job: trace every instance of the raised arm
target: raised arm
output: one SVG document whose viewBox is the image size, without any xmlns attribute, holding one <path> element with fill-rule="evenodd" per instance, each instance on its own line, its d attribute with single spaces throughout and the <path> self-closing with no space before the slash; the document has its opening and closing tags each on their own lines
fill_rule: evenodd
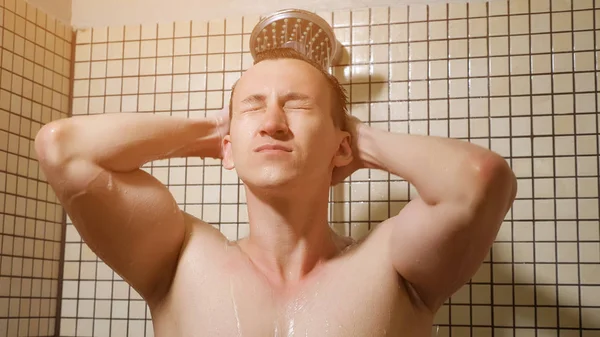
<svg viewBox="0 0 600 337">
<path fill-rule="evenodd" d="M 139 168 L 148 162 L 164 158 L 193 156 L 206 157 L 219 157 L 221 153 L 220 146 L 220 133 L 227 132 L 228 123 L 218 123 L 216 119 L 195 120 L 147 114 L 122 113 L 75 117 L 52 122 L 42 127 L 35 140 L 35 147 L 41 167 L 49 183 L 84 240 L 94 252 L 138 291 L 146 300 L 151 301 L 161 295 L 170 284 L 184 239 L 185 230 L 184 216 L 167 188 L 156 179 Z"/>
<path fill-rule="evenodd" d="M 355 122 L 358 156 L 362 166 L 384 170 L 407 180 L 417 188 L 419 196 L 413 200 L 397 215 L 386 221 L 389 231 L 391 261 L 400 276 L 410 283 L 424 304 L 434 313 L 442 304 L 474 275 L 487 254 L 496 236 L 500 226 L 516 195 L 516 180 L 512 171 L 503 158 L 491 151 L 464 141 L 444 138 L 390 133 Z"/>
</svg>

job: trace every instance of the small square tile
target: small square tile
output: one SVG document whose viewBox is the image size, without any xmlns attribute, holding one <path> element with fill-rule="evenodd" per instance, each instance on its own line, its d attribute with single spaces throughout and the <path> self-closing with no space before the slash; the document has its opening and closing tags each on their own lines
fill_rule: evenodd
<svg viewBox="0 0 600 337">
<path fill-rule="evenodd" d="M 469 56 L 472 57 L 476 57 L 487 56 L 488 54 L 488 49 L 487 40 L 484 38 L 472 38 L 474 39 L 469 39 Z"/>
<path fill-rule="evenodd" d="M 413 4 L 409 6 L 409 18 L 408 18 L 410 22 L 419 21 L 426 21 L 427 19 L 427 7 L 426 5 L 418 4 Z"/>
<path fill-rule="evenodd" d="M 487 36 L 487 26 L 488 24 L 487 19 L 483 18 L 479 18 L 475 19 L 469 19 L 468 22 L 469 37 L 480 37 Z"/>
<path fill-rule="evenodd" d="M 552 36 L 552 51 L 555 52 L 560 52 L 571 51 L 573 47 L 572 44 L 572 37 L 571 33 L 553 33 Z"/>
<path fill-rule="evenodd" d="M 174 35 L 174 37 L 189 37 L 191 34 L 191 22 L 189 21 L 177 21 L 179 22 L 175 22 Z"/>
<path fill-rule="evenodd" d="M 571 21 L 571 13 L 569 12 L 561 12 L 557 13 L 553 13 L 551 14 L 552 18 L 551 17 L 552 27 L 552 32 L 570 31 L 572 26 Z"/>
<path fill-rule="evenodd" d="M 428 28 L 429 40 L 444 39 L 446 39 L 448 35 L 447 29 L 447 25 L 445 21 L 431 21 L 428 23 L 429 27 Z"/>
<path fill-rule="evenodd" d="M 432 3 L 428 5 L 429 7 L 429 19 L 430 21 L 435 20 L 445 20 L 447 17 L 447 4 L 445 3 Z"/>
<path fill-rule="evenodd" d="M 202 36 L 206 36 L 208 33 L 208 23 L 206 22 L 192 21 L 192 24 L 191 33 L 193 37 Z M 245 26 L 253 24 L 254 22 L 248 18 L 245 17 L 244 20 Z"/>
<path fill-rule="evenodd" d="M 233 17 L 231 18 L 227 18 L 226 21 L 226 25 L 225 29 L 227 34 L 242 34 L 243 32 L 243 23 L 240 17 Z"/>
<path fill-rule="evenodd" d="M 171 38 L 175 37 L 174 36 L 175 23 L 168 22 L 170 23 L 159 23 L 158 26 L 158 30 L 157 37 L 160 39 Z"/>
<path fill-rule="evenodd" d="M 529 16 L 525 15 L 516 15 L 514 16 L 510 16 L 509 19 L 509 24 L 510 34 L 512 35 L 521 34 L 525 34 L 529 33 Z"/>
<path fill-rule="evenodd" d="M 390 27 L 390 42 L 404 42 L 408 40 L 408 29 L 406 24 L 392 24 Z"/>
<path fill-rule="evenodd" d="M 371 24 L 387 24 L 389 21 L 390 11 L 389 7 L 376 7 L 371 9 Z"/>
<path fill-rule="evenodd" d="M 455 19 L 466 18 L 467 14 L 467 7 L 466 3 L 449 3 L 448 6 L 448 18 L 451 19 Z"/>
<path fill-rule="evenodd" d="M 98 43 L 107 42 L 108 40 L 108 28 L 106 27 L 103 27 L 99 28 L 94 28 L 92 34 L 92 42 L 94 43 Z"/>
<path fill-rule="evenodd" d="M 577 31 L 582 30 L 593 29 L 594 27 L 594 15 L 593 17 L 594 12 L 590 10 L 588 11 L 583 11 L 573 12 L 573 30 Z"/>
<path fill-rule="evenodd" d="M 208 25 L 208 31 L 210 35 L 224 34 L 225 32 L 225 24 L 224 20 L 211 20 Z"/>
<path fill-rule="evenodd" d="M 191 46 L 191 39 L 189 38 L 178 38 L 173 41 L 174 42 L 173 49 L 173 54 L 176 55 L 186 55 L 190 54 Z"/>
<path fill-rule="evenodd" d="M 468 47 L 467 40 L 465 39 L 462 39 L 458 40 L 450 40 L 449 43 L 449 57 L 452 58 L 464 58 L 468 56 Z"/>
<path fill-rule="evenodd" d="M 572 60 L 573 62 L 572 54 L 562 53 L 560 54 L 554 54 L 553 57 L 553 72 L 557 73 L 566 72 L 572 72 L 573 68 Z"/>
<path fill-rule="evenodd" d="M 449 21 L 448 28 L 448 38 L 462 38 L 467 37 L 467 22 L 469 22 L 465 19 L 466 20 L 453 20 Z"/>
<path fill-rule="evenodd" d="M 359 9 L 357 10 L 353 10 L 351 13 L 352 21 L 352 25 L 354 26 L 367 25 L 369 24 L 370 14 L 370 10 L 368 9 Z"/>
<path fill-rule="evenodd" d="M 425 42 L 415 42 L 409 44 L 409 60 L 413 61 L 414 60 L 426 60 L 427 58 L 427 43 Z"/>
<path fill-rule="evenodd" d="M 371 56 L 370 62 L 376 63 L 387 62 L 388 62 L 389 58 L 389 46 L 387 45 L 372 45 L 370 54 Z"/>
<path fill-rule="evenodd" d="M 173 54 L 174 44 L 174 40 L 170 39 L 167 39 L 163 40 L 159 40 L 157 41 L 156 50 L 156 56 L 172 56 Z"/>
<path fill-rule="evenodd" d="M 550 11 L 550 0 L 537 0 L 535 1 L 530 1 L 530 3 L 531 13 L 548 12 Z"/>
<path fill-rule="evenodd" d="M 352 44 L 364 44 L 369 43 L 369 27 L 353 27 L 352 30 Z"/>
<path fill-rule="evenodd" d="M 370 43 L 387 43 L 389 40 L 388 36 L 388 32 L 389 26 L 385 25 L 386 26 L 371 26 L 370 29 Z"/>
<path fill-rule="evenodd" d="M 587 32 L 575 32 L 574 35 L 574 45 L 573 47 L 575 51 L 592 50 L 594 49 L 593 41 L 594 39 L 593 32 L 589 31 L 585 31 Z"/>
<path fill-rule="evenodd" d="M 550 0 L 551 2 L 551 7 L 552 11 L 567 11 L 571 9 L 571 3 L 570 1 L 562 0 Z"/>
<path fill-rule="evenodd" d="M 394 62 L 403 61 L 407 61 L 408 59 L 408 44 L 404 43 L 399 43 L 401 44 L 393 44 L 389 47 L 391 48 L 390 53 L 390 61 Z"/>
<path fill-rule="evenodd" d="M 391 7 L 390 10 L 390 22 L 394 23 L 407 22 L 408 20 L 408 6 L 403 4 L 399 4 L 399 5 Z"/>
</svg>

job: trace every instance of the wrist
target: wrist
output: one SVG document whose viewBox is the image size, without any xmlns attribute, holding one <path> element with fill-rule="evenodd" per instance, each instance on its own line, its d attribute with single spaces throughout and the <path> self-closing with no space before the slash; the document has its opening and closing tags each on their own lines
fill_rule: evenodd
<svg viewBox="0 0 600 337">
<path fill-rule="evenodd" d="M 362 164 L 362 168 L 372 168 L 377 169 L 381 168 L 377 160 L 377 148 L 375 145 L 375 138 L 377 137 L 377 133 L 381 131 L 362 123 L 357 126 L 356 133 L 357 154 L 358 158 Z"/>
<path fill-rule="evenodd" d="M 208 118 L 191 120 L 191 128 L 196 137 L 190 149 L 186 155 L 191 156 L 205 158 L 220 158 L 221 156 L 222 139 L 221 134 L 223 132 L 220 128 L 217 118 Z"/>
</svg>

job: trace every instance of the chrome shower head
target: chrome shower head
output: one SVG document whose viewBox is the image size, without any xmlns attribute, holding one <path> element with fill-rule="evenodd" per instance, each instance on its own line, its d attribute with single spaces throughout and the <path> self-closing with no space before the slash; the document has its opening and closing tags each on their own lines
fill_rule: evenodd
<svg viewBox="0 0 600 337">
<path fill-rule="evenodd" d="M 297 51 L 306 57 L 318 63 L 327 71 L 329 67 L 334 66 L 337 62 L 341 53 L 341 45 L 336 39 L 332 28 L 324 19 L 313 13 L 304 10 L 294 9 L 287 9 L 272 14 L 262 19 L 255 27 L 250 38 L 250 49 L 254 59 L 259 52 L 271 49 L 280 48 L 291 48 Z"/>
</svg>

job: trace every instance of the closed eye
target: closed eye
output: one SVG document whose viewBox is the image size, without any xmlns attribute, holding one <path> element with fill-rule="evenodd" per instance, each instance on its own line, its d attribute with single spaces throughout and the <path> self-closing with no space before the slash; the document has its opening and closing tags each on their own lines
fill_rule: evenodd
<svg viewBox="0 0 600 337">
<path fill-rule="evenodd" d="M 294 103 L 292 104 L 286 104 L 284 107 L 284 109 L 301 110 L 309 110 L 313 107 L 309 104 Z"/>
</svg>

